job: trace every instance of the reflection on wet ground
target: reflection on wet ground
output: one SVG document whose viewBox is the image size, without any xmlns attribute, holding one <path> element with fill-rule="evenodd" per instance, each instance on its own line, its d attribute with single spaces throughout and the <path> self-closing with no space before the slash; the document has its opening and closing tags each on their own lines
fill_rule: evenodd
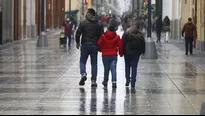
<svg viewBox="0 0 205 116">
<path fill-rule="evenodd" d="M 122 114 L 135 115 L 139 114 L 146 115 L 185 114 L 199 114 L 202 101 L 205 97 L 205 54 L 195 50 L 196 55 L 190 56 L 185 56 L 183 48 L 184 45 L 178 42 L 164 43 L 157 46 L 159 56 L 159 60 L 141 60 L 139 66 L 138 73 L 138 81 L 135 89 L 125 88 L 124 65 L 123 58 L 119 58 L 118 69 L 118 88 L 115 90 L 111 89 L 111 83 L 109 83 L 108 89 L 104 89 L 101 83 L 103 79 L 103 67 L 99 53 L 99 59 L 98 88 L 91 88 L 89 79 L 84 87 L 79 87 L 78 83 L 80 79 L 79 72 L 79 51 L 74 48 L 74 46 L 66 50 L 64 49 L 59 49 L 58 42 L 58 33 L 49 35 L 49 48 L 36 48 L 36 41 L 30 41 L 26 43 L 0 49 L 0 114 L 6 114 L 23 115 L 28 114 L 39 115 L 37 114 L 52 115 L 59 114 L 94 115 L 98 114 L 109 115 Z M 88 64 L 88 72 L 91 72 L 90 67 Z"/>
</svg>

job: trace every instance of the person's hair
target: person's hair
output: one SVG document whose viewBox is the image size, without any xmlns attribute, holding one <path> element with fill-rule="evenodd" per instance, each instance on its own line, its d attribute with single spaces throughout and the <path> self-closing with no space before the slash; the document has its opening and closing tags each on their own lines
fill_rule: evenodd
<svg viewBox="0 0 205 116">
<path fill-rule="evenodd" d="M 97 15 L 96 14 L 95 10 L 93 8 L 89 8 L 88 10 L 88 14 L 89 13 L 93 16 Z"/>
<path fill-rule="evenodd" d="M 108 31 L 116 32 L 116 31 L 115 27 L 111 26 L 109 26 L 108 29 Z"/>
<path fill-rule="evenodd" d="M 187 20 L 191 22 L 192 20 L 192 18 L 187 18 L 189 19 Z"/>
</svg>

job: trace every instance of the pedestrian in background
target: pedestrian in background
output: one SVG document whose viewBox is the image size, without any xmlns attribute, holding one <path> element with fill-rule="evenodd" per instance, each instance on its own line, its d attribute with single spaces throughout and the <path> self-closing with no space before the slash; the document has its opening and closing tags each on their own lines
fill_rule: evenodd
<svg viewBox="0 0 205 116">
<path fill-rule="evenodd" d="M 68 42 L 69 48 L 71 45 L 71 41 L 72 37 L 71 39 L 72 31 L 70 23 L 70 20 L 68 19 L 67 18 L 65 22 L 64 20 L 63 26 L 65 37 L 65 43 L 64 47 L 66 48 L 67 44 L 67 40 L 69 40 L 69 44 Z"/>
<path fill-rule="evenodd" d="M 182 32 L 182 36 L 184 37 L 185 35 L 185 43 L 186 51 L 185 55 L 188 55 L 188 50 L 192 56 L 193 52 L 193 48 L 194 36 L 198 37 L 197 36 L 197 33 L 195 24 L 192 22 L 192 18 L 189 18 L 188 21 L 184 26 Z"/>
<path fill-rule="evenodd" d="M 160 15 L 159 17 L 157 17 L 156 23 L 156 27 L 157 39 L 157 43 L 160 42 L 161 42 L 161 34 L 163 26 L 162 21 L 162 19 Z"/>
<path fill-rule="evenodd" d="M 167 15 L 164 19 L 163 23 L 163 27 L 165 34 L 165 42 L 167 42 L 168 44 L 169 39 L 170 35 L 169 37 L 171 29 L 170 28 L 170 20 L 168 16 Z"/>
</svg>

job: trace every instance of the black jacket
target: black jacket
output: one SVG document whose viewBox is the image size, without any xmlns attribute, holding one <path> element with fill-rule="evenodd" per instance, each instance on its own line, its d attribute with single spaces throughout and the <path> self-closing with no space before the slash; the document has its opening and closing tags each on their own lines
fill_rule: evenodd
<svg viewBox="0 0 205 116">
<path fill-rule="evenodd" d="M 162 31 L 163 25 L 161 17 L 160 19 L 159 17 L 156 21 L 156 30 L 158 31 Z"/>
<path fill-rule="evenodd" d="M 86 17 L 86 19 L 82 21 L 81 21 L 76 33 L 76 43 L 80 43 L 80 38 L 82 34 L 81 43 L 82 44 L 97 44 L 97 42 L 102 34 L 104 33 L 104 29 L 102 25 L 97 19 L 97 18 L 93 16 L 94 17 Z"/>
<path fill-rule="evenodd" d="M 125 56 L 137 56 L 135 55 L 139 56 L 145 53 L 145 43 L 144 34 L 138 30 L 137 31 L 137 26 L 135 25 L 131 27 L 127 29 L 127 30 L 123 35 L 122 39 L 123 43 L 124 53 Z M 130 40 L 129 35 L 131 34 L 136 34 L 138 37 L 135 39 L 141 39 L 143 42 L 140 47 L 140 49 L 136 49 L 134 50 L 130 49 L 128 43 L 129 45 L 129 38 Z"/>
</svg>

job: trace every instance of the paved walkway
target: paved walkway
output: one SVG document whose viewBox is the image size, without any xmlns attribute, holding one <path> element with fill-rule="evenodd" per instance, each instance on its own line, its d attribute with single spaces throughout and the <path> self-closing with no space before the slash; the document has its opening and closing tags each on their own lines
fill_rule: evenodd
<svg viewBox="0 0 205 116">
<path fill-rule="evenodd" d="M 195 51 L 196 54 L 192 56 L 184 56 L 183 43 L 175 42 L 157 44 L 157 48 L 159 56 L 159 60 L 141 60 L 139 66 L 139 74 L 136 89 L 125 88 L 124 65 L 123 58 L 119 58 L 118 69 L 118 87 L 116 90 L 112 90 L 110 84 L 108 89 L 103 89 L 101 83 L 103 79 L 103 67 L 99 53 L 99 59 L 98 88 L 94 89 L 90 87 L 91 82 L 89 78 L 84 88 L 78 86 L 80 78 L 79 71 L 79 52 L 74 46 L 70 49 L 59 49 L 58 42 L 58 36 L 59 32 L 48 36 L 49 42 L 49 48 L 36 48 L 36 40 L 29 41 L 25 43 L 16 45 L 9 46 L 0 50 L 0 114 L 9 114 L 20 115 L 30 114 L 37 115 L 42 114 L 46 115 L 79 114 L 129 114 L 155 115 L 182 114 L 199 114 L 202 101 L 205 97 L 205 53 Z"/>
</svg>

